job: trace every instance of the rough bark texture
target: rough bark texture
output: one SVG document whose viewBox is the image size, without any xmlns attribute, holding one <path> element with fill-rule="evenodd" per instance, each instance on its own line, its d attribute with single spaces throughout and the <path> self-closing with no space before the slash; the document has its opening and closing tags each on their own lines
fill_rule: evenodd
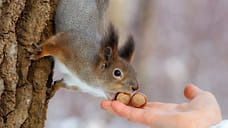
<svg viewBox="0 0 228 128">
<path fill-rule="evenodd" d="M 51 58 L 44 58 L 35 62 L 28 60 L 29 54 L 26 49 L 31 48 L 33 44 L 38 44 L 49 37 L 53 34 L 53 16 L 57 1 L 58 0 L 3 0 L 0 15 L 0 48 L 0 128 L 6 127 L 7 128 L 39 128 L 44 127 L 44 123 L 46 116 L 47 105 L 49 100 L 53 94 L 51 83 L 53 62 Z"/>
</svg>

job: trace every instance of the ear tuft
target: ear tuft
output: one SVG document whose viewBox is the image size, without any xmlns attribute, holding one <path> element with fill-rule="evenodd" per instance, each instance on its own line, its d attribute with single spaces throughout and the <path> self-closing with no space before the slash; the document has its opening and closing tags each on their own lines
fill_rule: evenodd
<svg viewBox="0 0 228 128">
<path fill-rule="evenodd" d="M 108 47 L 104 49 L 104 58 L 106 61 L 110 61 L 109 60 L 111 57 L 112 53 L 112 49 L 109 47 Z"/>
<path fill-rule="evenodd" d="M 126 60 L 126 61 L 131 62 L 133 57 L 133 55 L 135 48 L 134 40 L 132 36 L 129 36 L 128 40 L 127 41 L 124 46 L 120 49 L 118 53 L 119 53 L 119 56 Z"/>
<path fill-rule="evenodd" d="M 118 53 L 118 37 L 117 33 L 112 24 L 109 25 L 111 26 L 109 26 L 105 35 L 102 39 L 101 42 L 101 46 L 100 48 L 99 55 L 103 60 L 108 61 L 109 61 L 109 62 L 113 60 L 117 57 Z"/>
<path fill-rule="evenodd" d="M 117 51 L 118 41 L 118 36 L 116 31 L 113 25 L 111 23 L 108 28 L 106 33 L 101 42 L 101 44 L 103 48 L 106 47 L 111 47 L 112 49 L 116 49 Z"/>
</svg>

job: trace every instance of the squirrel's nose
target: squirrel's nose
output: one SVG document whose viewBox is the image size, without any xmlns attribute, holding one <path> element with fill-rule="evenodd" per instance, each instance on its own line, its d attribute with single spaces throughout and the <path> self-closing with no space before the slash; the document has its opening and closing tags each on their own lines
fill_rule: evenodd
<svg viewBox="0 0 228 128">
<path fill-rule="evenodd" d="M 139 88 L 139 86 L 137 85 L 131 85 L 130 88 L 134 91 L 138 90 Z"/>
</svg>

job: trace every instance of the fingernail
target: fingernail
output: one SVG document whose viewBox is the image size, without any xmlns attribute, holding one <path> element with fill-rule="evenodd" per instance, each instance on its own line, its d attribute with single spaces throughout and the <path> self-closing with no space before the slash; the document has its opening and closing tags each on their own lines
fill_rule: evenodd
<svg viewBox="0 0 228 128">
<path fill-rule="evenodd" d="M 107 110 L 107 107 L 103 106 L 100 107 L 104 110 Z"/>
<path fill-rule="evenodd" d="M 102 102 L 101 105 L 101 109 L 106 110 L 107 112 L 108 108 L 108 104 L 109 106 L 108 102 Z"/>
</svg>

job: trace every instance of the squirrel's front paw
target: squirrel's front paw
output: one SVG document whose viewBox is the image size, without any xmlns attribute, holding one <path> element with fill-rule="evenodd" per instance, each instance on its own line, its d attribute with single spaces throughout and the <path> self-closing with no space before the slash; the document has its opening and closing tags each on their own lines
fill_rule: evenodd
<svg viewBox="0 0 228 128">
<path fill-rule="evenodd" d="M 38 60 L 40 57 L 37 55 L 31 55 L 28 57 L 26 57 L 30 60 Z"/>
<path fill-rule="evenodd" d="M 42 52 L 42 48 L 41 47 L 37 45 L 33 45 L 33 47 L 27 48 L 26 47 L 26 51 L 30 53 L 31 55 L 28 57 L 27 58 L 31 60 L 35 60 L 39 59 Z"/>
</svg>

